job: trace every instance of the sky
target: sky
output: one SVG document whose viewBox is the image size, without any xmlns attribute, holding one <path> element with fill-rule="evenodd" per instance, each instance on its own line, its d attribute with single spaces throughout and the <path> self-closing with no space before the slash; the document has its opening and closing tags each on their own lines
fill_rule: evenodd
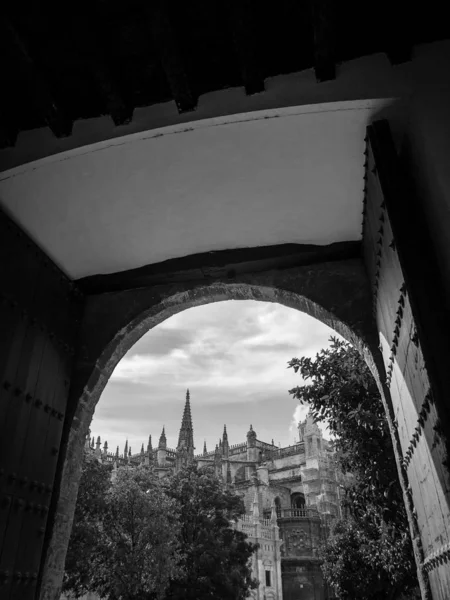
<svg viewBox="0 0 450 600">
<path fill-rule="evenodd" d="M 116 367 L 98 403 L 91 426 L 91 436 L 100 436 L 102 445 L 107 440 L 109 451 L 115 452 L 118 445 L 121 454 L 127 439 L 133 453 L 139 452 L 151 433 L 153 446 L 157 446 L 161 430 L 165 426 L 168 448 L 176 448 L 187 388 L 190 392 L 196 453 L 202 453 L 205 440 L 208 450 L 214 450 L 226 423 L 230 445 L 245 441 L 251 423 L 260 440 L 286 446 L 298 440 L 297 423 L 307 414 L 307 407 L 301 406 L 287 391 L 303 383 L 300 376 L 286 366 L 292 357 L 313 356 L 328 344 L 329 336 L 337 334 L 318 321 L 296 310 L 276 304 L 248 300 L 220 302 L 188 309 L 168 319 L 148 332 L 133 346 Z"/>
</svg>

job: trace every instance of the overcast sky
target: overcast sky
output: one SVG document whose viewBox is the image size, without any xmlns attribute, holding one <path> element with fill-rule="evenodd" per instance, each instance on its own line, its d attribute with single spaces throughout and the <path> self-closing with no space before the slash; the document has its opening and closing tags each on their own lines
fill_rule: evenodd
<svg viewBox="0 0 450 600">
<path fill-rule="evenodd" d="M 300 376 L 286 366 L 292 357 L 311 356 L 327 345 L 330 335 L 336 335 L 331 329 L 301 312 L 275 304 L 252 301 L 227 301 L 188 309 L 172 317 L 144 335 L 118 364 L 98 404 L 91 427 L 91 435 L 101 436 L 102 446 L 106 439 L 111 452 L 119 445 L 121 454 L 127 438 L 134 454 L 139 451 L 143 442 L 147 445 L 148 435 L 152 435 L 153 447 L 157 445 L 163 425 L 165 425 L 168 447 L 176 447 L 187 387 L 190 391 L 196 453 L 201 453 L 205 439 L 209 450 L 214 449 L 226 423 L 230 444 L 244 442 L 250 423 L 261 440 L 285 446 L 297 440 L 296 424 L 308 411 L 289 395 L 288 390 L 301 383 Z"/>
</svg>

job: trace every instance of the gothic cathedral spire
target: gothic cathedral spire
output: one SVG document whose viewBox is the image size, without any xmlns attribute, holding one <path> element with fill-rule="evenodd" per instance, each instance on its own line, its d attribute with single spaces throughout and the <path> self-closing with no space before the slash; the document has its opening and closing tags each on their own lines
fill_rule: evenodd
<svg viewBox="0 0 450 600">
<path fill-rule="evenodd" d="M 222 438 L 223 442 L 222 447 L 222 453 L 225 458 L 229 458 L 229 448 L 228 437 L 226 427 L 226 425 L 224 425 L 223 437 Z"/>
<path fill-rule="evenodd" d="M 185 447 L 189 454 L 192 450 L 192 456 L 193 454 L 194 446 L 193 435 L 193 430 L 191 410 L 190 403 L 190 394 L 188 389 L 186 395 L 186 399 L 178 441 L 177 450 L 180 450 Z"/>
<path fill-rule="evenodd" d="M 186 458 L 188 463 L 192 462 L 194 455 L 193 429 L 190 402 L 190 394 L 188 389 L 186 395 L 186 399 L 178 441 L 177 448 L 176 448 L 178 457 L 177 464 L 179 469 Z"/>
</svg>

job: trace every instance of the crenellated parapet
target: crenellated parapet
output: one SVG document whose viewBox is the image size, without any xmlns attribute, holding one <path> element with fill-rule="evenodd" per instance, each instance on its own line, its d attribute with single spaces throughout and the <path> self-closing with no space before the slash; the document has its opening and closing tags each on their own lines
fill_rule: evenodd
<svg viewBox="0 0 450 600">
<path fill-rule="evenodd" d="M 243 443 L 239 444 L 231 445 L 229 449 L 229 455 L 230 457 L 235 456 L 242 454 L 243 454 L 247 455 L 247 451 L 248 447 L 247 448 L 247 443 Z"/>
</svg>

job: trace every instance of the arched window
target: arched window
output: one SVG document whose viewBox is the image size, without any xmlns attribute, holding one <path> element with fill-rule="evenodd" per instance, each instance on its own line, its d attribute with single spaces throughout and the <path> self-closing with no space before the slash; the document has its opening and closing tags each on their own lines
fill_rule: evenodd
<svg viewBox="0 0 450 600">
<path fill-rule="evenodd" d="M 303 510 L 305 509 L 305 499 L 304 494 L 300 493 L 295 493 L 291 495 L 291 505 L 292 509 Z"/>
<path fill-rule="evenodd" d="M 275 508 L 278 518 L 279 517 L 281 516 L 281 501 L 279 497 L 278 496 L 274 498 Z"/>
</svg>

